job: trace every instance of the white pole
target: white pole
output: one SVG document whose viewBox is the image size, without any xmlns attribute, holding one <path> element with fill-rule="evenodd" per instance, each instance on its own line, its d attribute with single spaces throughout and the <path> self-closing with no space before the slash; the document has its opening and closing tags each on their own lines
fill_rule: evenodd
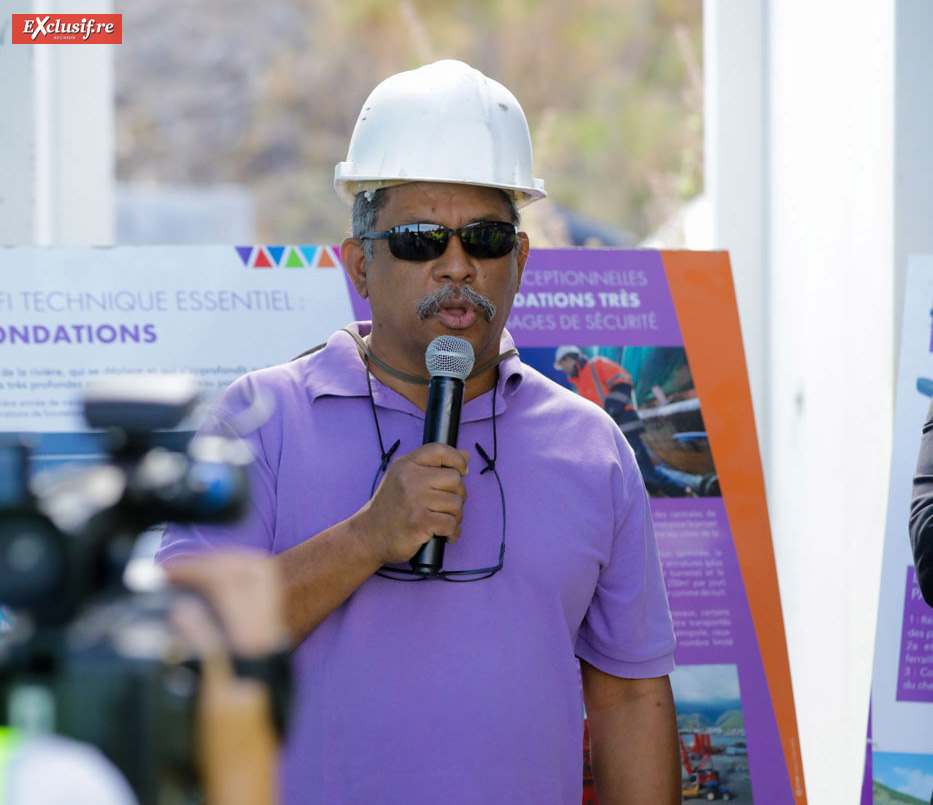
<svg viewBox="0 0 933 805">
<path fill-rule="evenodd" d="M 0 139 L 0 244 L 108 245 L 114 242 L 113 48 L 123 45 L 79 44 L 11 44 L 12 13 L 74 13 L 73 4 L 60 0 L 0 0 L 0 26 L 4 26 L 0 47 L 0 107 L 4 110 Z M 89 0 L 80 7 L 81 13 L 112 14 L 112 0 Z"/>
<path fill-rule="evenodd" d="M 771 480 L 769 491 L 802 751 L 810 802 L 858 802 L 863 766 L 891 443 L 895 266 L 892 203 L 894 176 L 894 5 L 873 0 L 784 0 L 770 4 L 768 25 L 769 71 L 769 140 L 770 340 Z"/>
</svg>

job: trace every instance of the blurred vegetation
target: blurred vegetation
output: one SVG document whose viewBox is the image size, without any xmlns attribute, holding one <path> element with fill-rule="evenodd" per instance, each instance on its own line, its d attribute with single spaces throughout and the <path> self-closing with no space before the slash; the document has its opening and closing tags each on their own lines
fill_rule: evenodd
<svg viewBox="0 0 933 805">
<path fill-rule="evenodd" d="M 271 243 L 338 242 L 347 229 L 349 215 L 332 190 L 334 164 L 343 160 L 357 114 L 370 90 L 387 75 L 441 58 L 461 58 L 509 87 L 522 103 L 531 126 L 535 152 L 535 175 L 544 178 L 551 199 L 529 208 L 524 218 L 538 245 L 562 245 L 567 236 L 555 211 L 560 206 L 640 238 L 652 232 L 685 201 L 702 190 L 702 134 L 701 1 L 697 0 L 425 0 L 193 0 L 180 6 L 157 0 L 115 0 L 131 37 L 116 52 L 118 181 L 130 183 L 187 184 L 235 183 L 247 187 L 256 199 L 258 241 Z"/>
</svg>

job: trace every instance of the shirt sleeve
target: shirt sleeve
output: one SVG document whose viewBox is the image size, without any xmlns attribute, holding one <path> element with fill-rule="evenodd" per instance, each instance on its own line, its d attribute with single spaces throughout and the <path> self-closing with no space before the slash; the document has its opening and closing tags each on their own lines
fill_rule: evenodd
<svg viewBox="0 0 933 805">
<path fill-rule="evenodd" d="M 913 480 L 909 522 L 909 531 L 918 583 L 926 604 L 933 606 L 933 404 L 932 402 L 923 429 L 917 465 Z"/>
<path fill-rule="evenodd" d="M 595 594 L 579 631 L 575 648 L 576 655 L 605 673 L 624 678 L 645 678 L 663 676 L 673 671 L 674 634 L 647 493 L 633 458 L 617 509 L 616 525 L 609 561 L 600 574 Z"/>
<path fill-rule="evenodd" d="M 155 558 L 161 564 L 220 548 L 251 550 L 267 554 L 272 552 L 275 523 L 275 476 L 267 454 L 263 435 L 268 423 L 247 433 L 237 433 L 235 412 L 247 409 L 255 393 L 251 379 L 247 376 L 235 382 L 212 407 L 194 438 L 203 435 L 220 435 L 240 438 L 249 450 L 253 459 L 248 467 L 249 497 L 246 514 L 237 521 L 228 524 L 168 523 Z"/>
</svg>

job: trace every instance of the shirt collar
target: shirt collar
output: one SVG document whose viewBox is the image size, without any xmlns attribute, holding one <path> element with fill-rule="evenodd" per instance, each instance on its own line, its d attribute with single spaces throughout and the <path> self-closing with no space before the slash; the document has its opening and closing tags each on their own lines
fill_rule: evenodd
<svg viewBox="0 0 933 805">
<path fill-rule="evenodd" d="M 306 363 L 305 385 L 311 402 L 323 396 L 351 397 L 368 396 L 365 368 L 356 344 L 350 335 L 342 330 L 338 330 L 330 336 L 323 348 L 303 359 Z M 355 322 L 347 326 L 363 336 L 367 335 L 371 328 L 369 322 Z"/>
<path fill-rule="evenodd" d="M 365 397 L 369 394 L 365 366 L 353 338 L 342 330 L 337 330 L 328 340 L 322 349 L 307 357 L 306 388 L 311 403 L 323 396 L 350 397 Z M 506 411 L 509 398 L 517 393 L 527 369 L 518 356 L 511 356 L 500 363 L 496 394 L 496 415 Z M 372 378 L 373 397 L 377 405 L 409 412 L 422 417 L 424 413 L 401 395 Z M 488 417 L 491 413 L 489 399 L 491 391 L 465 403 L 460 421 L 469 421 Z M 352 322 L 348 327 L 364 337 L 371 331 L 371 323 L 367 321 Z M 500 341 L 500 353 L 514 348 L 514 341 L 508 331 L 503 331 Z"/>
</svg>

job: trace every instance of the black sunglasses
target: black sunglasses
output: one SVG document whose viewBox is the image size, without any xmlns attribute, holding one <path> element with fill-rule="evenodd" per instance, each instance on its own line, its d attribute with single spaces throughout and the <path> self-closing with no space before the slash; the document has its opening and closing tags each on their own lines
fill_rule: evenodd
<svg viewBox="0 0 933 805">
<path fill-rule="evenodd" d="M 479 221 L 456 229 L 452 229 L 434 223 L 415 223 L 399 225 L 384 231 L 371 232 L 360 237 L 364 240 L 386 239 L 392 256 L 401 260 L 421 262 L 438 258 L 443 254 L 452 235 L 458 235 L 465 252 L 471 257 L 479 259 L 492 259 L 504 257 L 514 249 L 517 241 L 517 228 L 513 223 L 498 221 Z"/>
</svg>

